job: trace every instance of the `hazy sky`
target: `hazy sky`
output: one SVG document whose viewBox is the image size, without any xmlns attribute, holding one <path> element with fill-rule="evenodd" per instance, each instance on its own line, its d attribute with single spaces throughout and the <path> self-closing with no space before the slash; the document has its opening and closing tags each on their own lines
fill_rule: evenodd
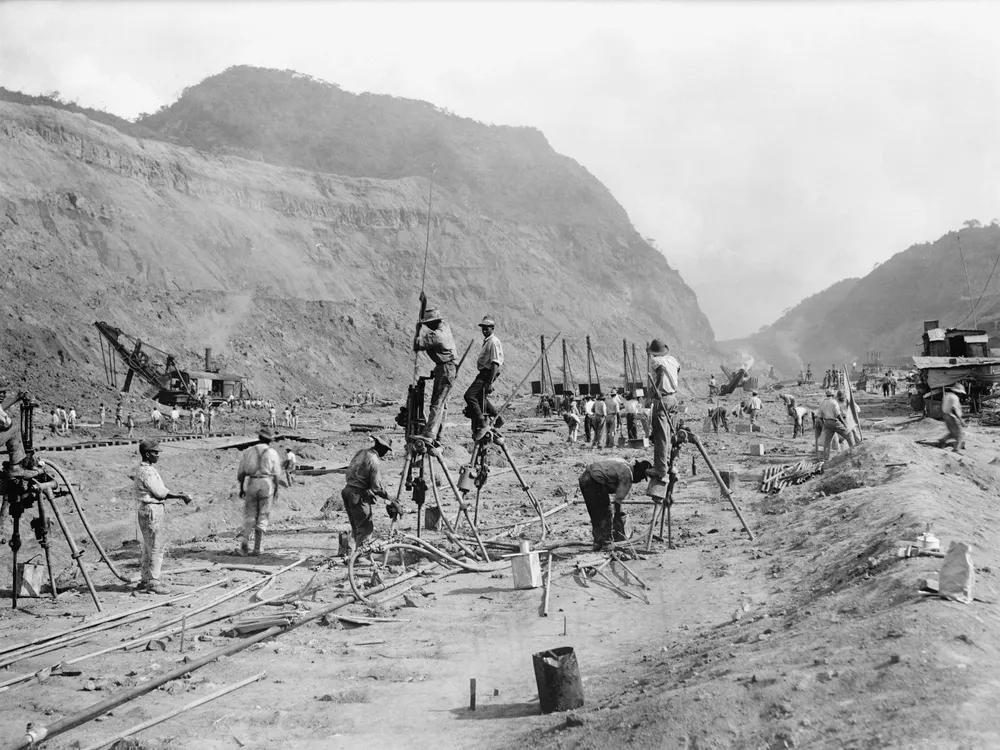
<svg viewBox="0 0 1000 750">
<path fill-rule="evenodd" d="M 357 92 L 368 91 L 422 99 L 483 122 L 534 126 L 542 130 L 555 149 L 578 160 L 610 188 L 642 234 L 652 238 L 696 292 L 720 339 L 751 333 L 803 298 L 844 277 L 860 275 L 912 243 L 934 239 L 972 217 L 988 222 L 1000 213 L 1000 6 L 986 3 L 753 3 L 321 2 L 185 2 L 16 2 L 0 5 L 0 85 L 36 94 L 58 90 L 65 97 L 130 118 L 175 100 L 181 89 L 236 63 L 296 69 Z"/>
</svg>

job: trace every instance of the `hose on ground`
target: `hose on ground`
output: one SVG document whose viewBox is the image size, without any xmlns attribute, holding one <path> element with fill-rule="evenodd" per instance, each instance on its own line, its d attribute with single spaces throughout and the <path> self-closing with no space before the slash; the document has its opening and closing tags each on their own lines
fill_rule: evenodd
<svg viewBox="0 0 1000 750">
<path fill-rule="evenodd" d="M 404 550 L 414 552 L 421 555 L 433 558 L 438 557 L 440 561 L 452 564 L 470 572 L 494 572 L 498 566 L 485 567 L 473 565 L 459 561 L 446 553 L 420 538 L 409 535 L 403 535 L 407 540 L 418 542 L 420 546 L 400 542 L 379 546 L 377 551 L 388 553 L 394 550 Z M 359 550 L 355 550 L 348 558 L 348 578 L 353 593 L 358 600 L 366 604 L 371 604 L 370 600 L 365 596 L 357 582 L 354 569 L 355 561 L 359 554 Z M 407 573 L 403 575 L 409 577 Z"/>
<path fill-rule="evenodd" d="M 116 567 L 104 549 L 89 523 L 83 509 L 75 492 L 62 469 L 48 459 L 43 459 L 42 463 L 53 470 L 59 477 L 67 489 L 81 521 L 101 559 L 118 579 L 126 583 L 132 583 L 131 578 L 121 573 Z"/>
</svg>

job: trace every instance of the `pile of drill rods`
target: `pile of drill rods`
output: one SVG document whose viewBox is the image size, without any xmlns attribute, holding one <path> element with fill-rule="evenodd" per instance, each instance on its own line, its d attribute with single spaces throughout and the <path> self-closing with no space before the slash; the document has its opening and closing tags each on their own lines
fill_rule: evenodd
<svg viewBox="0 0 1000 750">
<path fill-rule="evenodd" d="M 173 680 L 195 671 L 221 657 L 236 653 L 258 643 L 290 631 L 354 603 L 354 597 L 345 597 L 310 612 L 285 627 L 275 627 L 223 647 L 167 672 L 161 673 L 146 682 L 110 697 L 62 719 L 50 726 L 33 727 L 24 735 L 4 746 L 4 750 L 25 750 L 44 739 L 54 737 L 110 711 Z M 410 580 L 406 585 L 373 600 L 373 604 L 381 604 L 400 595 L 418 582 Z M 381 592 L 399 585 L 401 577 L 371 589 L 369 593 Z M 420 582 L 429 583 L 460 572 L 460 569 L 452 569 Z M 420 573 L 426 572 L 437 564 L 432 564 L 422 569 Z M 410 578 L 409 574 L 404 574 L 406 578 Z"/>
<path fill-rule="evenodd" d="M 793 465 L 767 467 L 763 470 L 759 492 L 770 493 L 779 493 L 784 487 L 800 484 L 823 472 L 824 461 L 812 462 L 803 460 Z"/>
<path fill-rule="evenodd" d="M 265 583 L 302 563 L 306 558 L 301 558 L 294 563 L 276 571 L 268 577 L 239 588 L 200 607 L 169 619 L 129 640 L 64 661 L 60 661 L 50 666 L 30 673 L 17 676 L 0 683 L 0 693 L 12 686 L 24 682 L 44 673 L 114 651 L 125 650 L 138 646 L 144 646 L 151 641 L 168 638 L 185 630 L 195 629 L 228 618 L 257 607 L 262 606 L 285 599 L 287 595 L 281 595 L 249 604 L 234 611 L 218 615 L 193 623 L 185 622 L 192 616 L 216 607 L 233 598 Z M 54 650 L 79 645 L 83 641 L 75 641 L 61 644 L 49 650 Z M 203 586 L 199 590 L 226 583 L 226 579 Z M 38 656 L 46 652 L 33 652 L 22 657 Z M 180 622 L 181 626 L 168 627 Z"/>
<path fill-rule="evenodd" d="M 92 639 L 94 635 L 105 631 L 119 628 L 152 617 L 145 610 L 130 615 L 126 614 L 119 619 L 92 623 L 92 627 L 83 630 L 75 629 L 58 634 L 31 647 L 27 647 L 16 651 L 0 662 L 0 668 L 6 667 L 27 659 L 43 655 L 50 652 L 80 645 Z M 173 604 L 195 592 L 223 584 L 225 579 L 200 587 L 190 594 L 165 601 L 163 604 Z"/>
</svg>

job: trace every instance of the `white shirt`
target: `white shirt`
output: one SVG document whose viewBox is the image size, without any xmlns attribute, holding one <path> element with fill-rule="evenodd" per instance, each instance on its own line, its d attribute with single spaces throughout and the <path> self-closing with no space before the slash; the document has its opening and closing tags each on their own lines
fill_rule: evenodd
<svg viewBox="0 0 1000 750">
<path fill-rule="evenodd" d="M 680 366 L 677 360 L 669 354 L 651 357 L 651 366 L 653 369 L 655 382 L 662 394 L 672 394 L 676 392 L 678 385 L 678 375 Z M 663 374 L 661 377 L 657 371 L 663 369 Z"/>
<path fill-rule="evenodd" d="M 178 420 L 180 417 L 180 412 L 176 408 L 171 411 L 171 419 L 174 420 Z"/>
<path fill-rule="evenodd" d="M 583 411 L 585 415 L 592 415 L 594 412 L 594 401 L 588 401 L 583 402 Z"/>
</svg>

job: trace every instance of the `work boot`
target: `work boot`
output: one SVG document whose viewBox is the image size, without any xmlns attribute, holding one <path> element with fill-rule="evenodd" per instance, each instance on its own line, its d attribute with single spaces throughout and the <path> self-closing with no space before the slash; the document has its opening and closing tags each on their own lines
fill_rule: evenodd
<svg viewBox="0 0 1000 750">
<path fill-rule="evenodd" d="M 473 440 L 477 443 L 482 441 L 488 436 L 490 432 L 490 428 L 484 425 L 476 430 L 473 436 Z"/>
<path fill-rule="evenodd" d="M 146 590 L 151 593 L 159 595 L 167 595 L 171 593 L 169 586 L 159 581 L 152 581 L 147 586 Z"/>
<path fill-rule="evenodd" d="M 254 549 L 251 556 L 258 556 L 262 553 L 264 546 L 263 542 L 264 540 L 265 532 L 261 530 L 257 530 L 255 533 L 255 538 Z"/>
</svg>

